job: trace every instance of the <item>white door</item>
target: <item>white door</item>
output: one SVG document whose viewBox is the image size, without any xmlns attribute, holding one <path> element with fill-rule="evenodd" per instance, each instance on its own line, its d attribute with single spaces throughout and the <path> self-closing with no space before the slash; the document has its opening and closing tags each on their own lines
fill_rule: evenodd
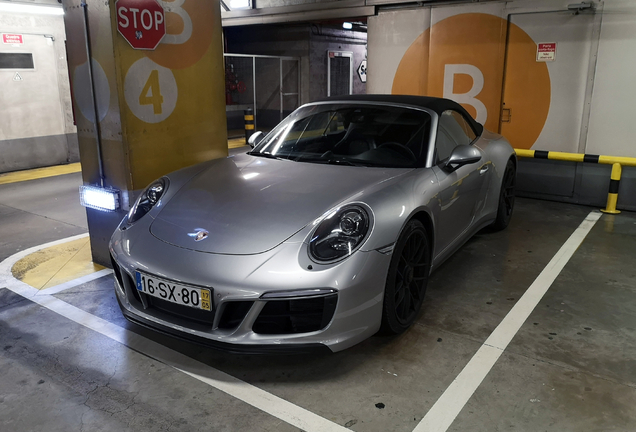
<svg viewBox="0 0 636 432">
<path fill-rule="evenodd" d="M 23 44 L 7 44 L 0 40 L 0 142 L 3 152 L 30 159 L 22 163 L 14 161 L 19 166 L 29 166 L 29 162 L 44 157 L 48 159 L 44 164 L 52 165 L 66 162 L 67 154 L 63 112 L 58 83 L 58 71 L 54 45 L 50 37 L 39 35 L 22 35 Z M 56 137 L 48 140 L 24 140 L 24 138 Z M 49 143 L 54 148 L 42 148 Z M 22 149 L 16 149 L 15 146 L 26 146 Z"/>
<path fill-rule="evenodd" d="M 510 31 L 507 49 L 501 122 L 501 133 L 517 148 L 578 153 L 584 153 L 588 122 L 585 96 L 590 92 L 590 65 L 594 41 L 595 14 L 590 12 L 575 14 L 570 11 L 541 13 L 511 13 L 510 18 L 511 25 L 520 27 L 531 39 L 516 38 L 514 30 Z M 540 182 L 523 182 L 530 186 L 536 186 L 537 191 L 545 191 L 548 185 L 555 195 L 570 196 L 574 189 L 574 164 L 563 164 L 558 179 L 549 174 Z M 524 88 L 530 80 L 541 80 L 547 88 L 546 93 L 538 92 L 530 98 Z M 546 60 L 547 74 L 542 77 L 535 72 L 531 73 L 521 65 Z M 547 180 L 551 185 L 541 184 Z M 548 96 L 541 97 L 540 93 Z"/>
</svg>

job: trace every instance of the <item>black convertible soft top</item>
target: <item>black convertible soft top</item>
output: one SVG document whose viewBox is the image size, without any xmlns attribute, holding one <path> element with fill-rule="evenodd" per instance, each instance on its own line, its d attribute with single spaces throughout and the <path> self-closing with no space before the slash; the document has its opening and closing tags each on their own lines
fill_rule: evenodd
<svg viewBox="0 0 636 432">
<path fill-rule="evenodd" d="M 460 112 L 472 126 L 479 136 L 483 131 L 483 126 L 475 120 L 472 117 L 461 105 L 456 102 L 449 99 L 434 97 L 407 95 L 375 94 L 360 94 L 358 95 L 346 95 L 327 98 L 321 101 L 357 101 L 402 104 L 416 106 L 430 109 L 440 115 L 447 110 L 454 110 Z"/>
</svg>

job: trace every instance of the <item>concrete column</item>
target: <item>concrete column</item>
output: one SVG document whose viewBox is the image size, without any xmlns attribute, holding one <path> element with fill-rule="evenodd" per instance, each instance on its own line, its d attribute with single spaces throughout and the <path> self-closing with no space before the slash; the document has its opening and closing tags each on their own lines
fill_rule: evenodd
<svg viewBox="0 0 636 432">
<path fill-rule="evenodd" d="M 197 163 L 227 155 L 227 140 L 224 91 L 224 72 L 222 51 L 220 9 L 219 0 L 156 0 L 164 9 L 166 34 L 154 50 L 135 49 L 117 30 L 118 20 L 126 24 L 116 11 L 120 2 L 147 4 L 149 1 L 131 0 L 64 0 L 69 62 L 84 184 L 101 185 L 121 190 L 121 208 L 112 213 L 86 208 L 94 262 L 110 265 L 107 246 L 111 234 L 144 188 L 155 179 L 172 171 Z M 87 11 L 93 82 L 91 87 L 86 47 L 84 7 Z M 104 179 L 100 179 L 98 140 L 101 141 L 101 156 Z M 97 108 L 98 129 L 95 123 L 94 95 Z M 146 32 L 136 34 L 141 38 L 150 36 Z"/>
</svg>

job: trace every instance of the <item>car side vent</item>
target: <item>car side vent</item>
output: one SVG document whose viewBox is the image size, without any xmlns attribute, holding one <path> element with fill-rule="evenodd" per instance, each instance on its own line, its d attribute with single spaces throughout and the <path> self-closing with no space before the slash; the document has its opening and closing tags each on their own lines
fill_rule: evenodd
<svg viewBox="0 0 636 432">
<path fill-rule="evenodd" d="M 140 305 L 143 304 L 139 293 L 137 289 L 136 288 L 136 283 L 134 279 L 126 272 L 124 271 L 122 276 L 126 278 L 133 296 L 134 298 Z M 130 300 L 130 297 L 127 298 Z"/>
<path fill-rule="evenodd" d="M 120 268 L 118 264 L 116 262 L 111 253 L 110 257 L 113 270 L 118 283 L 119 283 L 120 287 L 125 290 L 122 277 Z"/>
<path fill-rule="evenodd" d="M 306 333 L 324 329 L 331 321 L 336 308 L 337 298 L 337 294 L 334 294 L 322 297 L 287 300 L 281 300 L 269 301 L 265 306 L 254 323 L 252 329 L 255 333 L 264 334 L 289 334 Z"/>
<path fill-rule="evenodd" d="M 243 320 L 253 304 L 253 301 L 233 301 L 225 303 L 222 314 L 217 328 L 228 330 L 237 328 Z"/>
</svg>

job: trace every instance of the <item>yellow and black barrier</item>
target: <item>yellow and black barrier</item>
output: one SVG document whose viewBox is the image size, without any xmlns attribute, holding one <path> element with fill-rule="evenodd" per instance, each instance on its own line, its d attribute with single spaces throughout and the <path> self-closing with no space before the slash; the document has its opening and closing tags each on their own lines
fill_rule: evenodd
<svg viewBox="0 0 636 432">
<path fill-rule="evenodd" d="M 535 150 L 515 149 L 517 156 L 531 158 L 578 162 L 606 164 L 612 165 L 611 175 L 606 208 L 601 210 L 603 213 L 617 214 L 621 212 L 616 209 L 618 197 L 618 193 L 622 171 L 622 166 L 629 166 L 636 167 L 636 158 L 628 157 L 621 157 L 597 155 Z"/>
<path fill-rule="evenodd" d="M 245 110 L 244 111 L 245 133 L 246 144 L 247 144 L 250 137 L 254 132 L 255 130 L 254 116 L 253 109 L 249 108 Z"/>
</svg>

